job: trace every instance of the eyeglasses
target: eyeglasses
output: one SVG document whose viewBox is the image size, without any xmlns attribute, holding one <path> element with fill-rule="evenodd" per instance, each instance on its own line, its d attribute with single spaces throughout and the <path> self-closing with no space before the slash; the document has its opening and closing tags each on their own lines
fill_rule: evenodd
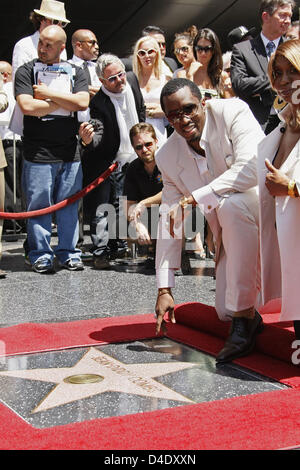
<svg viewBox="0 0 300 470">
<path fill-rule="evenodd" d="M 180 110 L 172 111 L 167 115 L 169 122 L 173 124 L 177 122 L 184 116 L 189 118 L 193 118 L 197 112 L 198 108 L 199 108 L 199 104 L 189 104 L 187 105 L 182 107 Z"/>
<path fill-rule="evenodd" d="M 213 47 L 211 46 L 202 46 L 196 45 L 195 48 L 196 51 L 199 52 L 203 52 L 207 53 L 213 50 Z"/>
<path fill-rule="evenodd" d="M 116 78 L 123 79 L 125 77 L 126 73 L 126 72 L 123 71 L 111 76 L 107 78 L 102 78 L 105 80 L 110 81 L 108 82 L 113 83 L 118 79 Z"/>
<path fill-rule="evenodd" d="M 166 42 L 159 42 L 157 41 L 160 47 L 162 48 L 166 48 Z"/>
<path fill-rule="evenodd" d="M 148 149 L 152 147 L 153 146 L 153 142 L 147 142 L 143 144 L 138 144 L 135 148 L 136 151 L 141 151 L 145 146 Z"/>
<path fill-rule="evenodd" d="M 174 51 L 174 53 L 177 55 L 181 53 L 187 53 L 189 51 L 190 47 L 191 46 L 183 46 L 179 48 L 175 48 Z"/>
<path fill-rule="evenodd" d="M 60 20 L 52 19 L 47 19 L 52 22 L 50 23 L 53 25 L 57 25 L 63 28 L 64 28 L 69 24 L 66 22 L 64 22 Z"/>
<path fill-rule="evenodd" d="M 141 50 L 138 50 L 137 55 L 142 58 L 142 57 L 154 55 L 158 52 L 154 49 L 148 49 L 147 51 L 143 49 L 139 49 Z"/>
<path fill-rule="evenodd" d="M 92 46 L 98 45 L 98 41 L 96 40 L 79 40 L 79 42 L 83 43 L 87 43 Z"/>
</svg>

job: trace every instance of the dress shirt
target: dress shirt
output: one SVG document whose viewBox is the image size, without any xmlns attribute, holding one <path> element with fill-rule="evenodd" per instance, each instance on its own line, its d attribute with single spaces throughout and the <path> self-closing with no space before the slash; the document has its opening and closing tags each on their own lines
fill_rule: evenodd
<svg viewBox="0 0 300 470">
<path fill-rule="evenodd" d="M 72 59 L 68 61 L 79 67 L 84 68 L 84 63 L 86 63 L 88 67 L 88 71 L 90 75 L 90 81 L 91 86 L 97 87 L 101 87 L 101 83 L 96 73 L 96 66 L 95 62 L 89 61 L 85 61 L 77 56 L 73 55 Z M 89 121 L 90 117 L 90 112 L 88 107 L 85 111 L 78 111 L 77 114 L 79 123 L 80 122 L 84 122 Z"/>
<path fill-rule="evenodd" d="M 270 58 L 268 54 L 268 50 L 267 45 L 270 41 L 269 39 L 265 37 L 263 33 L 261 31 L 261 38 L 263 42 L 266 52 L 268 60 L 268 62 Z M 272 52 L 275 52 L 279 44 L 281 37 L 279 37 L 271 41 L 274 43 L 275 47 L 274 51 Z M 272 107 L 270 111 L 270 114 L 277 114 L 277 112 L 273 106 Z"/>
<path fill-rule="evenodd" d="M 261 31 L 261 38 L 263 42 L 267 55 L 268 57 L 268 50 L 267 45 L 269 42 L 273 42 L 275 46 L 274 52 L 275 52 L 279 44 L 279 42 L 281 38 L 281 36 L 271 41 L 268 38 L 267 39 Z M 269 61 L 269 56 L 268 59 Z"/>
<path fill-rule="evenodd" d="M 84 61 L 84 60 L 80 58 L 75 55 L 73 55 L 72 60 L 71 58 L 70 62 L 79 67 L 83 68 L 83 64 L 86 62 L 88 67 L 88 70 L 90 74 L 91 81 L 91 85 L 95 87 L 100 87 L 101 83 L 96 73 L 96 63 L 91 61 Z"/>
<path fill-rule="evenodd" d="M 13 84 L 12 82 L 8 82 L 3 84 L 3 90 L 6 94 L 8 99 L 8 107 L 5 112 L 1 113 L 0 117 L 0 121 L 6 122 L 10 122 L 11 117 L 15 106 L 15 100 L 13 90 Z M 13 133 L 8 127 L 8 125 L 0 125 L 0 136 L 2 140 L 7 139 L 12 141 L 14 137 L 14 135 L 16 140 L 20 140 L 20 136 L 18 135 Z"/>
</svg>

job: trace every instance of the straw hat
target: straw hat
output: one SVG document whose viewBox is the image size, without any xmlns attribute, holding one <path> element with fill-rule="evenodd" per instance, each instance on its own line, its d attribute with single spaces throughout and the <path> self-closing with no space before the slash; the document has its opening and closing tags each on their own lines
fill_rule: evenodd
<svg viewBox="0 0 300 470">
<path fill-rule="evenodd" d="M 34 12 L 39 15 L 43 16 L 47 18 L 60 21 L 66 23 L 70 23 L 70 21 L 66 19 L 66 15 L 65 10 L 64 3 L 59 1 L 53 0 L 42 0 L 41 7 L 40 5 L 40 10 L 34 8 Z"/>
</svg>

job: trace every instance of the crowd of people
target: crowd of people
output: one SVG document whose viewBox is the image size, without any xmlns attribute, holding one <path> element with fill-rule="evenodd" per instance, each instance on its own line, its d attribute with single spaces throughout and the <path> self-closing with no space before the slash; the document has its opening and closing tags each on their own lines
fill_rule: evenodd
<svg viewBox="0 0 300 470">
<path fill-rule="evenodd" d="M 231 321 L 230 333 L 216 360 L 222 364 L 251 352 L 264 323 L 258 309 L 271 299 L 282 298 L 282 320 L 294 321 L 296 337 L 300 339 L 300 319 L 297 307 L 298 251 L 296 242 L 300 191 L 299 164 L 300 110 L 298 94 L 294 84 L 300 79 L 300 54 L 299 23 L 291 23 L 295 0 L 262 0 L 258 14 L 261 22 L 261 32 L 239 26 L 228 32 L 228 51 L 222 51 L 217 34 L 211 29 L 191 26 L 175 34 L 172 49 L 175 58 L 167 57 L 165 32 L 158 26 L 146 26 L 137 39 L 130 56 L 124 59 L 108 52 L 100 52 L 97 34 L 87 29 L 76 30 L 71 37 L 73 56 L 67 60 L 65 27 L 69 24 L 63 3 L 55 0 L 42 0 L 41 7 L 30 14 L 37 32 L 15 44 L 11 65 L 0 61 L 3 85 L 0 94 L 0 110 L 11 123 L 1 129 L 3 149 L 0 154 L 0 210 L 13 211 L 11 196 L 12 131 L 17 137 L 15 153 L 17 167 L 16 192 L 19 207 L 28 212 L 48 207 L 68 198 L 93 181 L 113 163 L 117 161 L 117 169 L 81 201 L 66 206 L 55 214 L 58 242 L 54 248 L 51 243 L 53 217 L 50 212 L 27 220 L 24 246 L 26 263 L 38 274 L 53 273 L 55 257 L 60 267 L 72 271 L 84 270 L 82 251 L 84 221 L 90 226 L 91 252 L 95 269 L 107 269 L 112 259 L 126 255 L 128 242 L 120 226 L 122 218 L 127 221 L 131 238 L 151 248 L 150 253 L 155 256 L 158 292 L 156 304 L 157 334 L 165 325 L 165 313 L 175 322 L 172 289 L 175 285 L 175 275 L 181 265 L 185 236 L 185 218 L 199 208 L 205 219 L 205 240 L 195 233 L 195 251 L 203 259 L 204 245 L 214 255 L 216 270 L 216 309 L 220 319 Z M 154 229 L 151 209 L 160 206 Z M 7 199 L 4 203 L 4 185 Z"/>
</svg>

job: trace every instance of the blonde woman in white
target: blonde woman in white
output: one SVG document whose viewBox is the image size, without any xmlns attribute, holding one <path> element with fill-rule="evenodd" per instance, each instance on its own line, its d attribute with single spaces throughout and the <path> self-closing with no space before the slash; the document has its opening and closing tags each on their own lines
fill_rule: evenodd
<svg viewBox="0 0 300 470">
<path fill-rule="evenodd" d="M 280 45 L 269 61 L 269 76 L 272 87 L 287 104 L 282 113 L 283 122 L 258 145 L 258 172 L 260 199 L 260 228 L 262 280 L 262 299 L 264 304 L 273 299 L 281 298 L 281 310 L 280 321 L 293 321 L 297 339 L 300 339 L 300 319 L 299 296 L 300 260 L 300 155 L 300 40 L 290 40 Z"/>
<path fill-rule="evenodd" d="M 160 105 L 160 94 L 164 85 L 168 80 L 162 71 L 162 60 L 159 46 L 156 40 L 150 36 L 144 36 L 137 41 L 134 48 L 133 59 L 133 72 L 137 75 L 139 83 L 144 99 L 146 107 L 146 122 L 150 123 L 154 127 L 158 141 L 158 147 L 161 147 L 167 138 L 167 132 L 166 127 L 168 124 Z"/>
</svg>

